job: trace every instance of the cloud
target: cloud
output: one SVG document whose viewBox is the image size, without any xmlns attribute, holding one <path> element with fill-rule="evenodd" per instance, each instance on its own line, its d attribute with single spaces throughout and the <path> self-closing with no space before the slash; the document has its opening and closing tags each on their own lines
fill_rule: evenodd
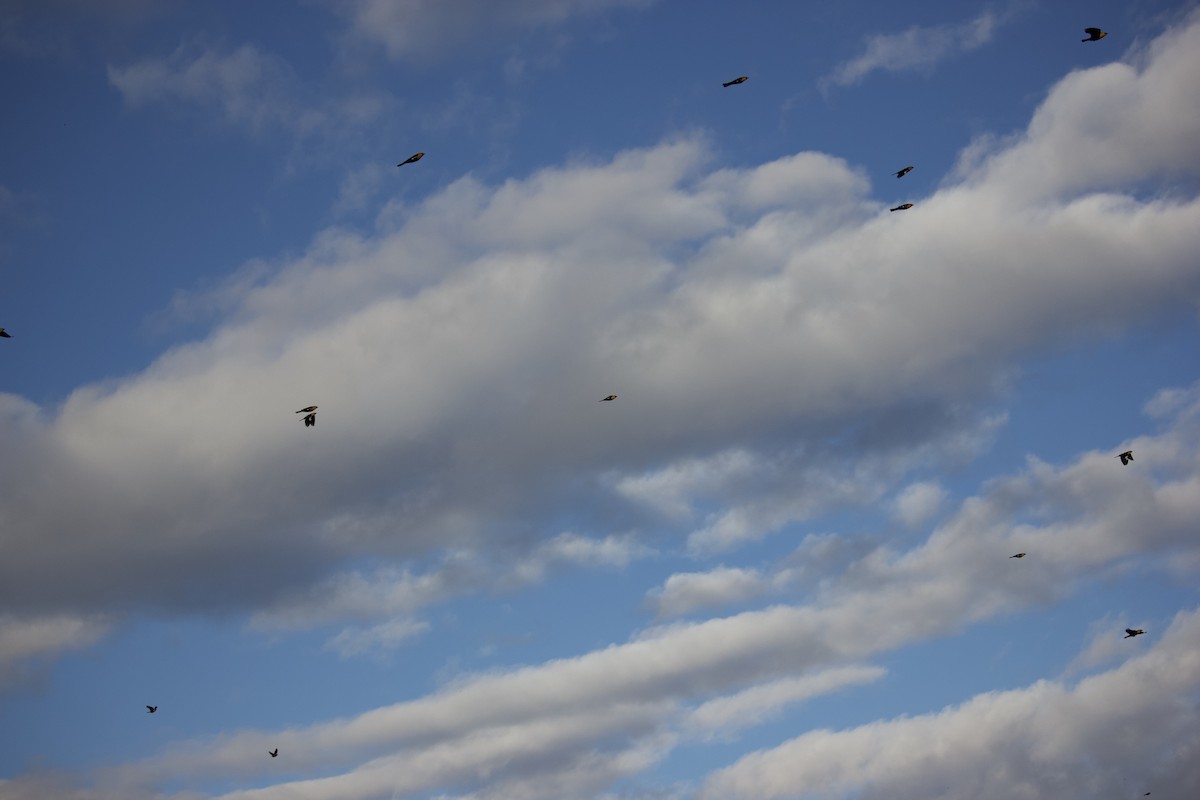
<svg viewBox="0 0 1200 800">
<path fill-rule="evenodd" d="M 894 515 L 907 527 L 915 527 L 926 521 L 938 512 L 946 498 L 946 492 L 937 482 L 918 482 L 910 485 L 900 492 L 894 502 Z"/>
<path fill-rule="evenodd" d="M 192 44 L 180 46 L 169 58 L 144 60 L 124 67 L 108 66 L 108 77 L 111 84 L 121 92 L 127 104 L 134 107 L 163 102 L 179 102 L 219 111 L 227 122 L 245 126 L 255 131 L 295 120 L 298 113 L 289 96 L 294 78 L 290 69 L 281 59 L 263 53 L 253 45 L 243 45 L 229 52 L 220 52 Z"/>
<path fill-rule="evenodd" d="M 422 621 L 406 619 L 396 619 L 366 628 L 347 628 L 326 643 L 325 649 L 337 651 L 342 658 L 360 655 L 374 651 L 385 651 L 394 649 L 409 639 L 428 630 L 429 624 Z"/>
<path fill-rule="evenodd" d="M 62 615 L 32 618 L 19 618 L 12 615 L 0 615 L 0 688 L 29 675 L 29 662 L 58 656 L 64 651 L 88 648 L 105 635 L 112 623 L 103 617 L 81 617 Z"/>
<path fill-rule="evenodd" d="M 854 85 L 873 72 L 879 70 L 896 72 L 931 68 L 934 64 L 960 53 L 976 49 L 991 41 L 996 29 L 1005 21 L 1004 16 L 988 10 L 966 23 L 925 27 L 913 26 L 898 34 L 878 34 L 868 37 L 862 54 L 837 66 L 830 74 L 821 78 L 819 84 L 824 92 L 832 87 Z"/>
<path fill-rule="evenodd" d="M 284 747 L 309 774 L 231 797 L 367 798 L 392 790 L 403 796 L 451 786 L 481 792 L 493 782 L 523 786 L 547 769 L 556 777 L 564 760 L 581 759 L 586 776 L 627 774 L 622 769 L 648 769 L 688 736 L 731 735 L 737 724 L 713 727 L 739 713 L 738 724 L 758 724 L 771 718 L 770 708 L 879 677 L 877 668 L 860 666 L 863 659 L 960 630 L 972 623 L 1058 601 L 1131 557 L 1197 552 L 1193 523 L 1200 513 L 1200 406 L 1182 410 L 1161 435 L 1132 441 L 1156 466 L 1154 473 L 1134 473 L 1115 464 L 1110 453 L 1087 452 L 1059 468 L 1032 459 L 1023 471 L 991 481 L 979 495 L 964 500 L 924 542 L 904 552 L 881 544 L 849 562 L 815 589 L 808 603 L 755 609 L 727 617 L 653 627 L 622 643 L 536 665 L 462 677 L 431 694 L 340 720 L 278 731 L 245 731 L 172 745 L 155 757 L 97 776 L 98 785 L 147 787 L 169 780 L 259 780 L 263 747 Z M 1186 673 L 1192 660 L 1200 671 L 1199 612 L 1180 619 L 1151 656 Z M 829 549 L 829 540 L 817 537 L 783 562 L 795 568 L 797 557 L 818 556 Z M 1158 684 L 1165 696 L 1183 690 L 1167 675 L 1151 672 L 1144 680 Z M 1130 687 L 1120 686 L 1120 705 L 1135 708 L 1142 698 Z M 1027 550 L 1031 557 L 1017 563 L 1006 558 L 1015 549 Z"/>
<path fill-rule="evenodd" d="M 660 617 L 685 615 L 697 609 L 723 606 L 755 598 L 763 593 L 770 584 L 755 570 L 722 567 L 705 573 L 679 573 L 669 576 L 663 587 L 650 593 L 648 599 Z"/>
<path fill-rule="evenodd" d="M 594 15 L 610 9 L 645 7 L 655 0 L 523 0 L 513 3 L 497 3 L 488 0 L 329 0 L 330 5 L 349 20 L 353 37 L 383 45 L 391 58 L 429 59 L 463 46 L 472 41 L 529 30 L 559 26 L 573 17 Z"/>
<path fill-rule="evenodd" d="M 1172 182 L 1200 165 L 1200 128 L 1189 106 L 1200 61 L 1194 20 L 1150 46 L 1140 62 L 1073 73 L 1052 90 L 1027 131 L 903 215 L 888 215 L 858 168 L 830 155 L 802 152 L 747 169 L 716 169 L 710 145 L 694 136 L 620 154 L 608 161 L 577 161 L 492 187 L 464 177 L 421 204 L 388 206 L 370 235 L 332 228 L 316 236 L 308 252 L 223 295 L 228 310 L 207 338 L 172 349 L 139 373 L 76 389 L 60 406 L 42 409 L 15 395 L 0 394 L 0 546 L 0 605 L 23 617 L 143 612 L 254 613 L 288 604 L 362 563 L 366 583 L 384 587 L 463 551 L 535 576 L 570 563 L 569 550 L 605 564 L 603 552 L 684 540 L 694 553 L 728 552 L 825 509 L 887 496 L 909 482 L 914 447 L 945 461 L 979 446 L 999 423 L 986 407 L 1015 358 L 1148 319 L 1200 293 L 1200 202 Z M 1106 498 L 1120 496 L 1156 515 L 1187 511 L 1187 481 L 1172 489 L 1109 474 L 1110 453 L 1079 472 L 1102 487 L 1097 505 L 1128 521 Z M 201 75 L 223 74 L 227 59 L 190 55 L 131 91 L 147 99 L 191 92 L 220 106 L 220 88 L 241 80 L 181 79 L 198 62 Z M 1092 128 L 1087 120 L 1114 96 L 1131 97 L 1133 112 Z M 1062 170 L 1083 130 L 1095 169 Z M 305 430 L 291 412 L 314 402 L 322 407 L 320 427 Z M 596 546 L 559 540 L 563 519 Z M 1119 533 L 1104 528 L 1105 554 L 1128 546 Z"/>
<path fill-rule="evenodd" d="M 1195 726 L 1200 713 L 1195 694 L 1200 682 L 1200 612 L 1181 612 L 1156 648 L 1110 672 L 1086 678 L 1074 686 L 1045 680 L 1023 689 L 985 694 L 934 714 L 875 723 L 844 731 L 813 730 L 772 749 L 744 756 L 733 765 L 709 777 L 698 798 L 796 798 L 798 786 L 814 796 L 852 794 L 865 800 L 956 797 L 965 794 L 987 800 L 1064 795 L 1099 796 L 1131 781 L 1130 793 L 1166 786 L 1173 795 L 1193 796 L 1200 792 L 1200 737 Z"/>
</svg>

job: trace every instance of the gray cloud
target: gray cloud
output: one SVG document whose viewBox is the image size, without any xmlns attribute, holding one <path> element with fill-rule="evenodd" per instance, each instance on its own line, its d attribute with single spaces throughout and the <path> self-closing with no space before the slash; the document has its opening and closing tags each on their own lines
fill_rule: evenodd
<svg viewBox="0 0 1200 800">
<path fill-rule="evenodd" d="M 391 58 L 433 58 L 472 41 L 484 40 L 495 36 L 560 25 L 574 16 L 593 15 L 612 8 L 641 7 L 651 4 L 655 0 L 517 0 L 513 2 L 494 2 L 490 0 L 329 0 L 330 5 L 349 20 L 352 34 L 357 38 L 382 45 Z"/>
</svg>

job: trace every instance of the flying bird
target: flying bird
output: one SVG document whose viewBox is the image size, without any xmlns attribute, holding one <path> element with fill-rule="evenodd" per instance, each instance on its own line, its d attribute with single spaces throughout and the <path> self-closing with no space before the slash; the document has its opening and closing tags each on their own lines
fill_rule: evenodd
<svg viewBox="0 0 1200 800">
<path fill-rule="evenodd" d="M 426 154 L 423 152 L 419 152 L 409 157 L 409 158 L 397 165 L 398 167 L 403 166 L 407 164 L 414 163 L 420 160 Z"/>
<path fill-rule="evenodd" d="M 910 165 L 895 173 L 896 178 L 901 178 L 908 173 L 914 169 L 914 166 Z"/>
<path fill-rule="evenodd" d="M 313 406 L 306 407 L 295 412 L 296 414 L 303 413 L 307 414 L 314 412 L 318 409 L 318 406 L 312 405 Z"/>
<path fill-rule="evenodd" d="M 10 334 L 6 332 L 5 328 L 0 327 L 0 337 L 5 338 L 12 338 Z"/>
<path fill-rule="evenodd" d="M 158 707 L 156 706 L 146 705 L 147 711 L 147 713 L 151 713 L 152 714 L 156 712 Z"/>
<path fill-rule="evenodd" d="M 905 210 L 913 207 L 913 203 L 905 203 L 901 205 L 894 208 L 889 209 L 890 211 Z"/>
<path fill-rule="evenodd" d="M 306 415 L 303 419 L 305 427 L 314 427 L 316 423 L 316 414 L 317 413 L 313 412 Z"/>
<path fill-rule="evenodd" d="M 1134 460 L 1132 450 L 1128 450 L 1116 456 L 1114 456 L 1120 459 L 1123 466 Z"/>
<path fill-rule="evenodd" d="M 1107 32 L 1095 27 L 1089 27 L 1084 29 L 1085 33 L 1089 34 L 1089 38 L 1083 39 L 1081 40 L 1082 42 L 1097 41 L 1107 36 Z"/>
<path fill-rule="evenodd" d="M 1019 558 L 1017 559 L 1023 558 L 1028 554 L 1024 552 L 1021 552 L 1016 554 L 1009 557 L 1010 559 L 1013 558 Z"/>
<path fill-rule="evenodd" d="M 613 401 L 617 399 L 617 395 L 613 394 L 601 399 L 601 402 L 609 401 Z"/>
<path fill-rule="evenodd" d="M 722 83 L 723 87 L 727 87 L 743 83 L 748 80 L 748 76 L 741 76 L 737 78 L 728 82 Z"/>
<path fill-rule="evenodd" d="M 1145 633 L 1144 629 L 1126 629 L 1126 634 L 1127 634 L 1124 638 L 1132 638 Z"/>
<path fill-rule="evenodd" d="M 278 756 L 278 748 L 273 749 L 275 750 L 269 751 L 268 750 L 270 757 L 274 758 Z"/>
</svg>

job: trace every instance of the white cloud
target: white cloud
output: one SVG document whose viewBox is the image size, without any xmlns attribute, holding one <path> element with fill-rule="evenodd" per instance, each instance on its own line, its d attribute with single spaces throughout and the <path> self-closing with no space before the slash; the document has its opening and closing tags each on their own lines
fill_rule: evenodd
<svg viewBox="0 0 1200 800">
<path fill-rule="evenodd" d="M 872 682 L 886 676 L 886 669 L 869 666 L 849 666 L 827 670 L 806 676 L 785 678 L 759 685 L 727 697 L 721 697 L 705 702 L 691 713 L 685 723 L 685 727 L 703 734 L 727 736 L 748 727 L 752 727 L 781 714 L 787 705 L 849 686 Z"/>
<path fill-rule="evenodd" d="M 413 637 L 428 630 L 430 626 L 427 622 L 408 619 L 395 619 L 366 628 L 347 628 L 326 643 L 325 649 L 337 651 L 342 658 L 361 655 L 365 653 L 391 650 L 396 648 Z"/>
<path fill-rule="evenodd" d="M 1090 677 L 1073 686 L 1044 680 L 1021 690 L 987 693 L 939 713 L 875 723 L 846 731 L 812 731 L 772 749 L 748 755 L 710 777 L 699 794 L 700 800 L 845 795 L 900 800 L 970 796 L 986 800 L 1074 795 L 1100 796 L 1133 779 L 1133 790 L 1165 788 L 1173 795 L 1196 796 L 1200 791 L 1200 739 L 1196 724 L 1200 716 L 1195 693 L 1200 684 L 1200 612 L 1181 613 L 1156 648 L 1110 672 Z"/>
<path fill-rule="evenodd" d="M 956 54 L 976 49 L 991 41 L 997 27 L 1003 24 L 1005 18 L 988 9 L 966 23 L 925 27 L 913 26 L 898 34 L 878 34 L 868 37 L 862 54 L 838 66 L 819 81 L 823 90 L 833 86 L 844 86 L 858 83 L 873 71 L 903 71 L 929 68 L 941 61 Z"/>
<path fill-rule="evenodd" d="M 221 52 L 194 45 L 182 45 L 167 59 L 149 59 L 122 67 L 108 66 L 109 82 L 120 91 L 128 104 L 134 107 L 161 102 L 177 102 L 218 109 L 228 121 L 259 131 L 268 126 L 296 120 L 297 112 L 289 96 L 294 78 L 289 67 L 279 58 L 265 54 L 252 45 L 244 45 L 230 52 Z"/>
<path fill-rule="evenodd" d="M 238 302 L 208 338 L 169 351 L 140 374 L 78 389 L 58 408 L 40 409 L 13 395 L 0 395 L 1 605 L 25 616 L 114 610 L 261 611 L 324 586 L 350 562 L 383 564 L 405 591 L 406 565 L 468 551 L 473 559 L 562 565 L 572 542 L 549 546 L 567 515 L 594 540 L 629 533 L 628 543 L 577 551 L 602 562 L 650 535 L 689 537 L 694 554 L 739 546 L 835 504 L 884 498 L 909 479 L 913 448 L 942 456 L 991 428 L 973 409 L 1019 355 L 1145 319 L 1200 292 L 1200 202 L 1171 182 L 1200 165 L 1200 126 L 1192 113 L 1200 26 L 1194 19 L 1147 49 L 1143 61 L 1074 73 L 1054 88 L 1024 134 L 903 216 L 884 213 L 859 170 L 830 155 L 802 153 L 745 170 L 709 168 L 714 155 L 703 140 L 687 139 L 620 154 L 609 163 L 575 163 L 491 188 L 465 177 L 418 206 L 389 208 L 370 237 L 332 228 L 270 278 L 229 290 Z M 1113 478 L 1111 452 L 1076 467 L 1076 477 L 1114 517 L 1102 526 L 1097 561 L 1129 548 L 1114 522 L 1134 523 L 1109 497 L 1149 511 L 1166 542 L 1191 508 L 1187 451 L 1155 437 L 1125 442 L 1181 476 L 1175 486 L 1155 486 L 1130 469 Z M 241 79 L 183 78 L 131 82 L 146 99 L 172 92 L 214 98 Z M 1030 575 L 1070 565 L 1066 532 L 1047 541 Z M 1131 99 L 1126 113 L 1095 127 L 1088 120 L 1116 96 Z M 177 73 L 223 74 L 224 62 L 189 56 Z M 322 406 L 319 427 L 305 430 L 291 412 L 312 402 Z M 1097 163 L 1067 171 L 1081 131 Z M 905 572 L 881 554 L 858 574 Z M 1034 463 L 1027 479 L 1033 492 L 1057 471 Z M 662 503 L 646 502 L 657 484 L 665 488 Z M 1114 193 L 1114 184 L 1136 186 L 1138 195 Z M 997 546 L 1028 543 L 1006 533 Z M 986 520 L 998 533 L 1007 516 Z"/>
<path fill-rule="evenodd" d="M 925 522 L 938 512 L 946 498 L 946 491 L 936 482 L 918 482 L 905 487 L 897 496 L 894 502 L 894 515 L 907 527 L 915 527 Z"/>
<path fill-rule="evenodd" d="M 88 648 L 106 634 L 112 624 L 109 620 L 97 616 L 85 617 L 62 615 L 27 618 L 21 618 L 11 615 L 0 615 L 0 688 L 27 675 L 30 662 L 60 655 L 63 651 Z"/>
<path fill-rule="evenodd" d="M 769 583 L 758 571 L 746 569 L 721 567 L 704 573 L 679 573 L 669 576 L 663 587 L 650 593 L 648 599 L 660 617 L 686 615 L 698 609 L 725 606 L 755 598 L 768 589 Z"/>
</svg>

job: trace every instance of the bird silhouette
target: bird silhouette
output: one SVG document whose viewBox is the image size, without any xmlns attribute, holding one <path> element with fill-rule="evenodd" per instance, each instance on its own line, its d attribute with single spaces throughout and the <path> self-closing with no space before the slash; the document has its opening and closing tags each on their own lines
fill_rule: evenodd
<svg viewBox="0 0 1200 800">
<path fill-rule="evenodd" d="M 609 401 L 613 401 L 617 399 L 617 395 L 613 394 L 601 399 L 601 402 Z"/>
<path fill-rule="evenodd" d="M 314 412 L 318 409 L 318 406 L 312 405 L 313 406 L 306 407 L 295 412 L 296 414 L 304 413 L 306 414 Z"/>
<path fill-rule="evenodd" d="M 748 80 L 748 76 L 741 76 L 728 82 L 722 83 L 723 87 L 727 87 L 743 83 Z"/>
<path fill-rule="evenodd" d="M 316 423 L 316 413 L 314 412 L 306 415 L 303 420 L 305 427 L 314 427 Z"/>
<path fill-rule="evenodd" d="M 423 152 L 419 152 L 409 157 L 409 158 L 397 165 L 399 167 L 408 164 L 414 163 L 420 160 L 426 154 Z"/>
<path fill-rule="evenodd" d="M 901 178 L 915 168 L 911 165 L 906 167 L 895 173 L 896 178 Z"/>
<path fill-rule="evenodd" d="M 158 707 L 156 706 L 146 705 L 147 711 L 147 713 L 151 713 L 152 714 L 156 712 Z"/>
<path fill-rule="evenodd" d="M 269 751 L 268 750 L 270 757 L 274 758 L 278 756 L 278 748 L 273 749 L 275 750 Z"/>
<path fill-rule="evenodd" d="M 1116 456 L 1115 457 L 1120 459 L 1123 466 L 1134 460 L 1132 450 L 1128 450 Z"/>
<path fill-rule="evenodd" d="M 1097 41 L 1107 36 L 1107 32 L 1095 27 L 1084 28 L 1085 33 L 1089 34 L 1089 38 L 1083 39 L 1081 40 L 1082 42 Z"/>
<path fill-rule="evenodd" d="M 1009 557 L 1010 559 L 1012 558 L 1016 558 L 1018 559 L 1023 558 L 1027 555 L 1025 552 L 1021 552 L 1016 554 Z"/>
<path fill-rule="evenodd" d="M 890 211 L 905 210 L 913 207 L 913 203 L 905 203 L 901 205 L 894 208 L 889 209 Z"/>
<path fill-rule="evenodd" d="M 0 327 L 0 337 L 5 338 L 12 338 L 10 334 L 6 332 L 5 328 Z"/>
<path fill-rule="evenodd" d="M 1126 632 L 1127 635 L 1122 638 L 1132 638 L 1145 633 L 1144 629 L 1128 629 L 1127 627 Z"/>
</svg>

